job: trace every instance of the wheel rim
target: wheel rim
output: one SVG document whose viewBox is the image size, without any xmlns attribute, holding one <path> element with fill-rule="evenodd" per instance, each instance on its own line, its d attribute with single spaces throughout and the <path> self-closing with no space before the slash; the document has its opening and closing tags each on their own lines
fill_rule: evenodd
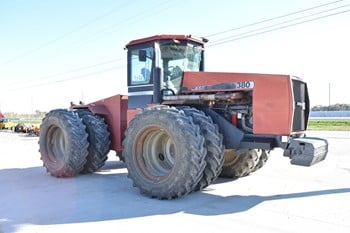
<svg viewBox="0 0 350 233">
<path fill-rule="evenodd" d="M 174 166 L 175 162 L 176 152 L 175 146 L 173 141 L 169 135 L 166 131 L 158 127 L 149 127 L 148 129 L 144 130 L 136 140 L 136 147 L 135 154 L 141 171 L 148 177 L 152 179 L 155 177 L 164 177 L 169 175 Z"/>
<path fill-rule="evenodd" d="M 237 162 L 239 158 L 233 149 L 225 149 L 224 154 L 224 167 L 227 167 L 232 166 Z"/>
<path fill-rule="evenodd" d="M 63 131 L 58 127 L 57 126 L 53 126 L 49 128 L 47 135 L 47 138 L 50 140 L 47 140 L 46 146 L 49 156 L 50 160 L 55 161 L 59 160 L 63 160 L 64 156 L 65 148 L 65 139 Z"/>
</svg>

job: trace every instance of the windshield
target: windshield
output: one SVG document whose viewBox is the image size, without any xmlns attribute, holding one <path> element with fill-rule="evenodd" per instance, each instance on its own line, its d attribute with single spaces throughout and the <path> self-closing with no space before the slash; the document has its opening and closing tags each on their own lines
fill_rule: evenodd
<svg viewBox="0 0 350 233">
<path fill-rule="evenodd" d="M 166 43 L 160 45 L 161 61 L 162 64 L 160 64 L 163 68 L 163 74 L 165 85 L 165 90 L 170 90 L 171 94 L 177 94 L 180 88 L 182 77 L 184 71 L 200 71 L 201 57 L 202 52 L 203 48 L 199 45 L 186 42 L 182 44 L 175 44 L 172 40 L 172 44 Z"/>
</svg>

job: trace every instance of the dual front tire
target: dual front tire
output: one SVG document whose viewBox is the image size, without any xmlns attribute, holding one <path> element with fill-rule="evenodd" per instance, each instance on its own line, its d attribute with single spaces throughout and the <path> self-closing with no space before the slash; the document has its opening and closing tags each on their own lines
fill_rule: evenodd
<svg viewBox="0 0 350 233">
<path fill-rule="evenodd" d="M 223 152 L 222 139 L 217 129 L 211 121 L 209 117 L 205 116 L 203 112 L 192 108 L 179 109 L 175 108 L 162 107 L 147 109 L 133 118 L 130 123 L 125 135 L 123 155 L 128 169 L 128 176 L 132 179 L 134 186 L 138 187 L 142 193 L 153 198 L 164 199 L 168 199 L 177 198 L 187 194 L 201 189 L 207 186 L 219 175 L 223 161 Z"/>
</svg>

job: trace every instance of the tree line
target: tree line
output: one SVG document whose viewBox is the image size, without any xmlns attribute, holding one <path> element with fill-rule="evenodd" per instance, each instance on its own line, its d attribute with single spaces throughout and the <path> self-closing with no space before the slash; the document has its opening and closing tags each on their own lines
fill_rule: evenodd
<svg viewBox="0 0 350 233">
<path fill-rule="evenodd" d="M 350 104 L 340 104 L 336 103 L 338 104 L 328 105 L 330 106 L 317 105 L 312 107 L 311 110 L 312 111 L 350 111 Z"/>
<path fill-rule="evenodd" d="M 39 110 L 36 110 L 35 113 L 30 114 L 20 113 L 11 112 L 3 113 L 7 118 L 11 118 L 28 119 L 42 119 L 46 114 L 47 113 Z"/>
</svg>

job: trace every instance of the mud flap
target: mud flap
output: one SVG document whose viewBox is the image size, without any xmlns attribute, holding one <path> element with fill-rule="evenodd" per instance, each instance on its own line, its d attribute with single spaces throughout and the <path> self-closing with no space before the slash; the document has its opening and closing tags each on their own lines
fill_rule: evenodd
<svg viewBox="0 0 350 233">
<path fill-rule="evenodd" d="M 292 139 L 287 147 L 284 152 L 284 156 L 291 157 L 291 164 L 305 166 L 310 166 L 315 164 L 325 159 L 328 152 L 328 144 L 327 140 L 319 138 L 307 137 Z"/>
</svg>

